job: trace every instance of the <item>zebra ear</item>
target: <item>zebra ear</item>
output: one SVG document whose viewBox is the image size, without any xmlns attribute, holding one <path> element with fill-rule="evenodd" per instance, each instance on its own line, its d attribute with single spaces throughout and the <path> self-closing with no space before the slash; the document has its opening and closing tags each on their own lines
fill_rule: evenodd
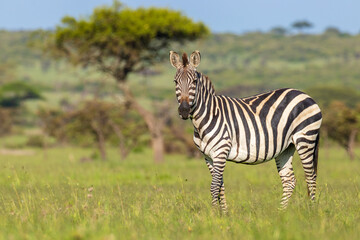
<svg viewBox="0 0 360 240">
<path fill-rule="evenodd" d="M 180 57 L 176 52 L 172 51 L 170 51 L 170 62 L 173 67 L 178 68 L 181 66 Z"/>
<path fill-rule="evenodd" d="M 190 64 L 196 68 L 200 63 L 201 59 L 201 56 L 199 51 L 197 50 L 196 50 L 191 54 L 190 59 Z"/>
</svg>

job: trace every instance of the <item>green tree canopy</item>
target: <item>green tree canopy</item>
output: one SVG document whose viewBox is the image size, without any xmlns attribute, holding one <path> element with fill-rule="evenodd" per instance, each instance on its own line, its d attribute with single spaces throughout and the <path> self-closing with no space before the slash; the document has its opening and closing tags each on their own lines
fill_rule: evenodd
<svg viewBox="0 0 360 240">
<path fill-rule="evenodd" d="M 63 18 L 61 25 L 57 27 L 53 35 L 54 41 L 54 45 L 52 49 L 56 50 L 56 54 L 67 57 L 75 64 L 88 65 L 94 65 L 100 68 L 101 71 L 107 72 L 115 77 L 117 81 L 124 81 L 128 73 L 141 69 L 145 65 L 152 64 L 168 54 L 168 47 L 171 42 L 183 42 L 187 40 L 193 40 L 208 34 L 209 31 L 203 23 L 195 23 L 189 18 L 183 15 L 179 12 L 163 8 L 142 8 L 134 9 L 123 7 L 117 0 L 112 7 L 100 7 L 95 9 L 90 17 L 77 19 L 69 16 Z"/>
<path fill-rule="evenodd" d="M 0 107 L 9 108 L 18 107 L 22 101 L 29 99 L 38 99 L 42 98 L 40 94 L 36 89 L 29 85 L 23 82 L 17 81 L 15 82 L 11 82 L 7 83 L 0 87 Z"/>
<path fill-rule="evenodd" d="M 313 27 L 313 24 L 305 20 L 300 20 L 302 21 L 297 21 L 292 24 L 292 27 L 298 30 L 300 31 L 298 32 L 302 32 L 303 29 L 307 29 Z"/>
</svg>

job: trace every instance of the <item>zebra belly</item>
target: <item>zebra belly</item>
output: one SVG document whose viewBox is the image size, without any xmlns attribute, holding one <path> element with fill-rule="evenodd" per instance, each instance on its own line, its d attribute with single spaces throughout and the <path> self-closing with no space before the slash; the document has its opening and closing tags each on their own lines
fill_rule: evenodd
<svg viewBox="0 0 360 240">
<path fill-rule="evenodd" d="M 240 147 L 239 149 L 235 144 L 230 150 L 227 161 L 232 161 L 237 163 L 250 164 L 257 164 L 262 163 L 267 160 L 271 160 L 270 159 L 256 158 L 256 152 L 253 152 L 251 151 L 248 153 L 247 149 L 243 149 Z"/>
<path fill-rule="evenodd" d="M 244 147 L 240 146 L 238 148 L 237 144 L 233 144 L 228 156 L 227 161 L 230 161 L 238 163 L 247 164 L 258 164 L 266 162 L 275 158 L 284 150 L 282 149 L 278 150 L 275 154 L 268 154 L 268 156 L 264 157 L 264 153 L 260 154 L 262 153 L 257 154 L 256 148 L 254 146 L 250 146 L 250 151 L 248 155 L 248 150 Z M 291 142 L 287 142 L 289 143 L 285 145 L 285 150 L 290 143 Z"/>
<path fill-rule="evenodd" d="M 227 161 L 230 161 L 238 163 L 247 164 L 254 164 L 252 165 L 263 163 L 273 159 L 277 157 L 282 151 L 288 147 L 291 142 L 289 138 L 283 149 L 279 149 L 274 153 L 270 153 L 265 156 L 263 147 L 260 147 L 259 153 L 257 153 L 257 149 L 254 144 L 250 144 L 250 149 L 249 154 L 247 148 L 245 144 L 243 146 L 242 144 L 238 145 L 238 141 L 232 141 L 230 151 L 228 154 Z M 207 139 L 201 139 L 194 135 L 193 139 L 196 146 L 205 156 L 212 159 L 212 157 L 217 155 L 221 151 L 216 144 L 214 145 L 208 143 Z"/>
</svg>

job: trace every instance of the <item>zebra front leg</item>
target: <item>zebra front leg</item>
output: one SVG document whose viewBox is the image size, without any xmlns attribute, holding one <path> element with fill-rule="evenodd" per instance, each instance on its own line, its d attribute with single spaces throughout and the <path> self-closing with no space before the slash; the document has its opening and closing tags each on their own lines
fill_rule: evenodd
<svg viewBox="0 0 360 240">
<path fill-rule="evenodd" d="M 223 213 L 226 213 L 227 210 L 225 196 L 225 190 L 223 180 L 223 173 L 226 161 L 225 159 L 217 158 L 218 159 L 213 159 L 212 170 L 212 180 L 210 190 L 212 198 L 212 204 L 215 209 L 217 209 L 220 202 L 220 204 Z"/>
<path fill-rule="evenodd" d="M 275 159 L 278 172 L 280 176 L 283 187 L 283 193 L 280 204 L 280 209 L 282 210 L 286 208 L 288 204 L 288 202 L 292 194 L 295 187 L 296 181 L 292 165 L 292 159 L 295 151 L 295 147 L 292 143 L 290 146 Z"/>
<path fill-rule="evenodd" d="M 220 205 L 222 213 L 227 214 L 228 210 L 227 212 L 227 207 L 225 195 L 225 190 L 224 183 L 222 180 L 222 182 L 219 195 L 220 195 L 219 197 Z"/>
<path fill-rule="evenodd" d="M 225 189 L 223 179 L 222 177 L 221 184 L 221 188 L 220 186 L 219 194 L 217 200 L 219 201 L 222 212 L 225 214 L 227 213 L 227 207 L 225 193 Z M 210 159 L 206 158 L 206 163 L 210 172 L 211 176 L 214 177 L 213 172 L 214 174 L 213 161 Z M 215 206 L 217 206 L 217 202 L 216 201 Z M 214 202 L 213 200 L 213 204 L 214 206 Z M 212 191 L 211 192 L 212 194 Z M 213 199 L 214 201 L 214 198 Z"/>
</svg>

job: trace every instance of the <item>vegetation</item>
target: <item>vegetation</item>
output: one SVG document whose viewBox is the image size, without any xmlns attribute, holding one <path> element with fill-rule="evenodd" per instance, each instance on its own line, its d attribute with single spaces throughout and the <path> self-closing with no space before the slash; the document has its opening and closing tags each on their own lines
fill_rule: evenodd
<svg viewBox="0 0 360 240">
<path fill-rule="evenodd" d="M 338 143 L 346 149 L 349 155 L 350 159 L 354 160 L 355 156 L 354 149 L 360 127 L 360 104 L 354 109 L 347 107 L 343 102 L 339 101 L 332 101 L 328 107 L 324 109 L 324 116 L 323 129 L 326 135 L 333 140 Z"/>
<path fill-rule="evenodd" d="M 200 159 L 185 161 L 183 155 L 166 155 L 166 161 L 160 165 L 154 165 L 151 159 L 151 152 L 147 151 L 130 155 L 127 161 L 118 161 L 117 149 L 109 149 L 109 161 L 79 161 L 92 150 L 68 148 L 49 149 L 45 155 L 41 150 L 26 149 L 28 155 L 18 156 L 7 155 L 0 163 L 3 172 L 0 176 L 0 239 L 192 239 L 270 239 L 359 239 L 360 217 L 359 212 L 360 180 L 358 172 L 360 161 L 346 161 L 345 152 L 335 148 L 328 150 L 320 149 L 318 180 L 318 193 L 316 202 L 313 206 L 308 199 L 302 166 L 298 157 L 294 161 L 294 169 L 298 182 L 288 208 L 285 212 L 280 212 L 278 208 L 282 189 L 274 161 L 256 166 L 237 165 L 229 162 L 225 170 L 225 180 L 227 188 L 227 199 L 229 207 L 229 216 L 221 216 L 211 209 L 209 188 L 210 175 L 204 161 Z"/>
<path fill-rule="evenodd" d="M 136 110 L 146 123 L 151 136 L 152 148 L 155 149 L 154 154 L 154 159 L 157 163 L 162 161 L 164 152 L 164 143 L 162 133 L 161 125 L 157 124 L 157 117 L 137 103 L 131 89 L 126 82 L 129 73 L 138 71 L 159 61 L 167 56 L 170 43 L 177 42 L 182 43 L 205 36 L 209 31 L 203 23 L 195 23 L 189 18 L 184 16 L 179 12 L 167 9 L 151 8 L 139 8 L 134 10 L 129 8 L 123 8 L 119 1 L 114 1 L 113 7 L 102 7 L 96 8 L 88 19 L 76 19 L 72 17 L 64 17 L 62 20 L 62 25 L 58 26 L 55 31 L 50 37 L 49 43 L 46 47 L 46 51 L 50 50 L 56 55 L 65 57 L 75 64 L 79 64 L 83 66 L 94 66 L 101 71 L 105 73 L 109 73 L 119 84 L 118 86 L 122 91 L 127 102 Z"/>
<path fill-rule="evenodd" d="M 292 24 L 292 27 L 299 30 L 299 32 L 302 32 L 303 29 L 311 28 L 312 26 L 313 25 L 309 22 L 305 20 L 301 20 L 303 21 L 297 21 Z"/>
<path fill-rule="evenodd" d="M 42 120 L 44 132 L 62 142 L 67 142 L 84 146 L 91 146 L 95 142 L 103 160 L 107 159 L 106 143 L 110 142 L 119 146 L 122 159 L 126 159 L 127 153 L 137 147 L 146 145 L 140 141 L 141 137 L 146 134 L 146 128 L 143 122 L 139 116 L 122 105 L 96 100 L 87 101 L 79 108 L 72 109 L 67 111 L 51 110 L 43 109 L 39 115 Z"/>
<path fill-rule="evenodd" d="M 356 109 L 357 102 L 360 102 L 359 85 L 360 70 L 358 66 L 360 61 L 359 35 L 352 36 L 344 34 L 339 30 L 340 34 L 333 34 L 335 29 L 329 28 L 322 34 L 316 35 L 292 35 L 283 31 L 282 26 L 268 33 L 253 32 L 241 35 L 225 34 L 214 34 L 205 39 L 185 44 L 172 44 L 169 49 L 191 52 L 195 49 L 203 50 L 203 63 L 198 70 L 208 75 L 213 82 L 218 93 L 237 97 L 249 95 L 281 87 L 291 87 L 303 90 L 313 97 L 322 107 L 325 118 L 328 107 L 333 100 L 344 102 L 349 109 Z M 96 98 L 107 101 L 126 103 L 122 94 L 116 91 L 117 85 L 111 78 L 90 66 L 84 68 L 74 67 L 61 60 L 54 60 L 44 56 L 40 57 L 38 48 L 28 48 L 26 43 L 32 33 L 27 32 L 8 32 L 2 31 L 0 37 L 0 46 L 3 54 L 9 57 L 0 61 L 0 79 L 2 83 L 22 81 L 30 85 L 43 95 L 44 101 L 27 100 L 22 104 L 22 110 L 15 123 L 15 133 L 20 131 L 28 138 L 32 137 L 24 127 L 18 125 L 20 118 L 26 118 L 26 127 L 39 128 L 40 122 L 37 114 L 39 107 L 43 109 L 52 109 L 62 112 L 77 109 L 82 105 L 83 101 Z M 158 118 L 156 126 L 161 126 L 165 141 L 165 151 L 170 152 L 185 152 L 193 156 L 196 151 L 191 143 L 191 126 L 177 119 L 176 107 L 174 103 L 174 88 L 172 80 L 174 73 L 167 61 L 162 63 L 147 67 L 139 72 L 129 74 L 126 83 L 132 90 L 138 104 L 149 112 L 163 118 Z M 149 135 L 145 133 L 141 138 L 148 139 Z M 359 139 L 358 135 L 355 140 L 355 146 Z M 322 137 L 330 136 L 323 132 Z M 10 123 L 14 120 L 8 119 L 6 123 Z M 79 141 L 75 144 L 81 145 Z"/>
<path fill-rule="evenodd" d="M 11 110 L 2 108 L 0 108 L 0 123 L 1 121 L 0 128 L 0 136 L 2 136 L 10 133 L 12 128 L 13 120 L 11 114 Z"/>
<path fill-rule="evenodd" d="M 20 106 L 21 102 L 22 102 L 29 99 L 40 99 L 41 97 L 40 93 L 34 88 L 31 86 L 23 82 L 17 81 L 19 82 L 11 82 L 4 84 L 0 87 L 0 107 L 7 108 L 15 108 Z"/>
<path fill-rule="evenodd" d="M 360 103 L 360 91 L 356 90 L 353 88 L 340 87 L 324 86 L 316 86 L 318 87 L 313 87 L 307 90 L 307 93 L 312 96 L 321 107 L 324 108 L 331 110 L 332 109 L 334 109 L 329 106 L 334 101 L 343 103 L 342 107 L 348 107 L 352 109 L 356 108 L 358 103 Z M 335 109 L 333 110 L 337 110 L 339 109 Z"/>
<path fill-rule="evenodd" d="M 12 81 L 7 83 L 0 85 L 0 124 L 1 122 L 0 131 L 0 136 L 5 135 L 11 133 L 12 128 L 14 120 L 18 119 L 20 108 L 22 103 L 30 99 L 40 99 L 42 98 L 40 94 L 36 89 L 29 85 L 23 82 L 19 81 Z M 18 122 L 22 122 L 21 120 Z"/>
<path fill-rule="evenodd" d="M 281 239 L 359 239 L 360 217 L 359 212 L 359 161 L 348 161 L 345 148 L 349 157 L 359 160 L 360 87 L 360 35 L 349 35 L 333 27 L 327 28 L 323 34 L 295 34 L 280 25 L 267 32 L 251 32 L 240 35 L 228 34 L 213 34 L 204 39 L 196 39 L 209 33 L 202 23 L 194 23 L 177 11 L 150 8 L 128 9 L 115 2 L 113 6 L 97 8 L 88 18 L 65 17 L 55 32 L 40 31 L 34 32 L 22 31 L 16 32 L 0 31 L 0 169 L 0 239 Z M 256 166 L 228 164 L 225 173 L 229 216 L 222 216 L 211 210 L 209 189 L 210 173 L 192 143 L 192 129 L 190 124 L 177 118 L 173 79 L 174 72 L 167 60 L 161 61 L 171 50 L 193 52 L 196 48 L 203 53 L 200 71 L 208 75 L 213 82 L 218 93 L 241 97 L 281 87 L 294 87 L 309 93 L 321 106 L 324 117 L 318 174 L 318 198 L 313 206 L 308 200 L 302 167 L 297 157 L 294 162 L 297 185 L 289 207 L 284 213 L 277 210 L 282 190 L 274 162 Z M 157 151 L 150 150 L 152 137 L 161 136 L 166 154 L 164 163 L 154 165 L 151 156 Z M 43 47 L 44 39 L 52 40 L 45 50 L 45 56 L 38 47 Z M 303 25 L 292 26 L 300 32 L 310 27 Z M 150 133 L 145 129 L 146 125 L 157 129 Z M 144 119 L 144 114 L 150 117 L 151 126 Z M 152 134 L 161 130 L 161 135 Z"/>
</svg>

